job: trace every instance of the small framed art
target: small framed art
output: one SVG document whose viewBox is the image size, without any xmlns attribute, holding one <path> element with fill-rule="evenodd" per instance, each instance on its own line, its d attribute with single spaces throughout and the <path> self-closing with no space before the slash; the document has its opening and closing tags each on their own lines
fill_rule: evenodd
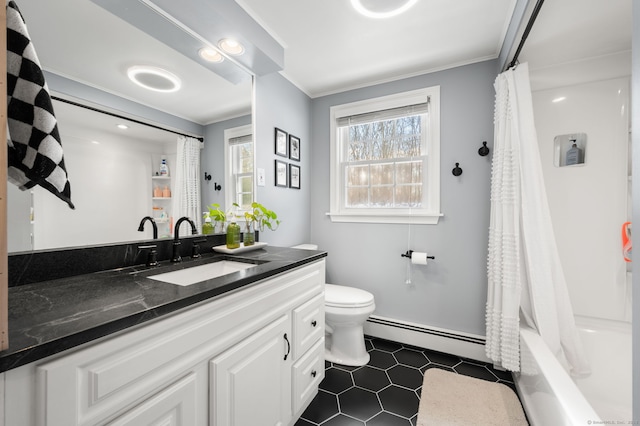
<svg viewBox="0 0 640 426">
<path fill-rule="evenodd" d="M 289 186 L 292 188 L 296 189 L 300 189 L 300 166 L 292 164 L 289 164 Z"/>
<path fill-rule="evenodd" d="M 279 160 L 275 160 L 275 186 L 286 187 L 288 186 L 287 177 L 287 163 Z"/>
<path fill-rule="evenodd" d="M 288 134 L 281 129 L 275 128 L 275 134 L 274 138 L 275 142 L 275 154 L 285 157 L 288 157 L 288 147 L 287 138 Z"/>
<path fill-rule="evenodd" d="M 291 160 L 300 161 L 300 139 L 297 137 L 290 134 L 289 135 L 289 157 Z"/>
</svg>

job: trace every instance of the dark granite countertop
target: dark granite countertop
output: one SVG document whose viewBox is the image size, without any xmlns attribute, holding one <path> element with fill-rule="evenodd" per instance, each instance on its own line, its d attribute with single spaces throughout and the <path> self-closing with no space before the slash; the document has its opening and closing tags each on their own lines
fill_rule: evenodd
<svg viewBox="0 0 640 426">
<path fill-rule="evenodd" d="M 202 301 L 207 300 L 266 278 L 321 259 L 326 256 L 326 252 L 274 247 L 267 247 L 232 256 L 218 253 L 203 254 L 200 259 L 186 259 L 177 265 L 166 262 L 155 268 L 149 268 L 142 265 L 75 276 L 13 287 L 9 289 L 9 349 L 0 352 L 0 373 L 126 329 L 161 317 Z M 187 286 L 175 285 L 147 278 L 152 275 L 205 264 L 224 259 L 240 259 L 258 265 L 252 268 Z"/>
</svg>

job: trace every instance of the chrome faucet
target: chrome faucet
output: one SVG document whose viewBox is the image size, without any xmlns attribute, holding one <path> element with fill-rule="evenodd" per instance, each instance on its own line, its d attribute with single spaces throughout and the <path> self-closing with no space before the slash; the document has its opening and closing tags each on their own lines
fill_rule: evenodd
<svg viewBox="0 0 640 426">
<path fill-rule="evenodd" d="M 158 229 L 155 221 L 152 217 L 148 216 L 145 216 L 141 221 L 139 225 L 138 230 L 139 232 L 143 232 L 144 228 L 144 225 L 146 221 L 150 221 L 153 227 L 153 239 L 157 239 L 158 237 Z"/>
<path fill-rule="evenodd" d="M 179 247 L 181 243 L 179 240 L 179 228 L 182 223 L 186 220 L 191 226 L 193 236 L 197 234 L 197 230 L 195 225 L 193 221 L 187 217 L 181 217 L 176 223 L 174 230 L 174 237 L 172 258 L 171 262 L 175 263 L 177 262 L 181 262 L 181 257 L 179 254 Z"/>
</svg>

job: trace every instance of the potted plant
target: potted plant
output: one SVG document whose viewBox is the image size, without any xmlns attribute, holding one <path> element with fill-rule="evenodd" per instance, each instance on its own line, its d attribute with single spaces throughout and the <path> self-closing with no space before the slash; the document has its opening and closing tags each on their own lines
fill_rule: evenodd
<svg viewBox="0 0 640 426">
<path fill-rule="evenodd" d="M 227 215 L 224 211 L 220 209 L 220 205 L 217 203 L 213 203 L 208 207 L 209 211 L 208 215 L 215 221 L 214 232 L 217 232 L 218 226 L 221 233 L 224 229 L 225 222 L 227 221 Z"/>
<path fill-rule="evenodd" d="M 278 218 L 277 214 L 273 211 L 268 209 L 260 203 L 254 202 L 252 204 L 253 214 L 256 218 L 255 222 L 257 226 L 260 231 L 264 231 L 265 227 L 275 232 L 281 222 Z"/>
<path fill-rule="evenodd" d="M 276 230 L 281 221 L 277 219 L 277 214 L 271 210 L 268 209 L 261 204 L 254 201 L 251 205 L 251 209 L 244 212 L 245 224 L 245 229 L 243 241 L 245 246 L 252 245 L 255 243 L 255 230 L 264 231 L 265 227 L 271 230 Z M 238 208 L 241 207 L 234 202 L 234 206 Z"/>
</svg>

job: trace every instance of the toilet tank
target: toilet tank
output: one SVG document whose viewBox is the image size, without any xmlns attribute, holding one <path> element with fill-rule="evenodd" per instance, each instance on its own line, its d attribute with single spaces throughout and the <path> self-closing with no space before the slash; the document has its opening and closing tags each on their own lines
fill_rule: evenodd
<svg viewBox="0 0 640 426">
<path fill-rule="evenodd" d="M 318 250 L 318 246 L 315 244 L 301 244 L 299 245 L 294 246 L 291 248 L 310 250 Z"/>
</svg>

